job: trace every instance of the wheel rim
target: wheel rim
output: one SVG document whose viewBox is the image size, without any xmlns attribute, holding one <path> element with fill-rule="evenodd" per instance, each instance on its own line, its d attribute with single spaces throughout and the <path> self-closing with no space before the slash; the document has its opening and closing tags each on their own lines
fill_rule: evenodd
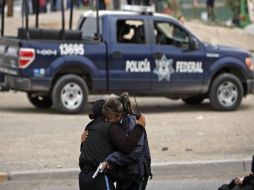
<svg viewBox="0 0 254 190">
<path fill-rule="evenodd" d="M 227 81 L 223 83 L 219 86 L 217 93 L 217 96 L 220 103 L 221 104 L 225 107 L 229 107 L 233 106 L 236 102 L 238 97 L 238 93 L 237 86 L 233 83 L 229 81 Z"/>
<path fill-rule="evenodd" d="M 61 92 L 61 100 L 63 105 L 68 109 L 72 110 L 76 109 L 82 104 L 83 98 L 83 92 L 81 88 L 78 84 L 74 83 L 67 83 L 63 88 Z"/>
</svg>

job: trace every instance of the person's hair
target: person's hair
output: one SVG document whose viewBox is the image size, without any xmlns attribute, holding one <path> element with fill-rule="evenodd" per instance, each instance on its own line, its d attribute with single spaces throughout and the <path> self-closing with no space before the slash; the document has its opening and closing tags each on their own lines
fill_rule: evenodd
<svg viewBox="0 0 254 190">
<path fill-rule="evenodd" d="M 176 18 L 179 20 L 184 17 L 181 15 Z"/>
<path fill-rule="evenodd" d="M 103 117 L 102 109 L 105 102 L 105 100 L 103 99 L 99 99 L 101 100 L 97 100 L 93 105 L 90 113 L 89 114 L 89 118 L 93 120 L 94 119 L 96 119 L 100 117 Z"/>
<path fill-rule="evenodd" d="M 114 96 L 110 96 L 106 101 L 103 106 L 102 110 L 103 116 L 107 118 L 108 116 L 113 114 L 114 115 L 119 115 L 124 113 L 124 109 L 122 104 L 118 97 Z"/>
<path fill-rule="evenodd" d="M 122 93 L 119 97 L 119 101 L 122 103 L 124 111 L 126 114 L 134 114 L 134 111 L 133 111 L 131 103 L 128 92 L 126 92 Z"/>
</svg>

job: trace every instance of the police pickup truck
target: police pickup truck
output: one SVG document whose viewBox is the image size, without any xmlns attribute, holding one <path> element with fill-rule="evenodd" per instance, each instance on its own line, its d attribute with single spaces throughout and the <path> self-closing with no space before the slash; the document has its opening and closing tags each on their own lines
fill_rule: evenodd
<svg viewBox="0 0 254 190">
<path fill-rule="evenodd" d="M 217 110 L 223 110 L 228 111 L 237 109 L 240 105 L 243 97 L 254 92 L 254 60 L 250 52 L 236 48 L 205 43 L 200 40 L 174 18 L 166 15 L 154 13 L 143 13 L 124 11 L 99 11 L 99 14 L 94 11 L 87 11 L 80 18 L 76 30 L 63 32 L 59 30 L 31 29 L 19 29 L 17 38 L 0 37 L 0 71 L 4 77 L 3 87 L 14 90 L 26 92 L 31 103 L 38 108 L 44 108 L 53 106 L 57 110 L 63 113 L 77 113 L 83 110 L 86 106 L 89 94 L 116 93 L 127 91 L 132 95 L 153 96 L 158 96 L 176 99 L 181 98 L 186 104 L 200 104 L 204 99 L 209 98 L 211 106 Z"/>
</svg>

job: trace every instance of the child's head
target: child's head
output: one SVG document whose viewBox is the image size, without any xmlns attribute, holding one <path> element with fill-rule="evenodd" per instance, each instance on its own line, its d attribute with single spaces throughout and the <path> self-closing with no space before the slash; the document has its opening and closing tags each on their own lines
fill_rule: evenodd
<svg viewBox="0 0 254 190">
<path fill-rule="evenodd" d="M 182 15 L 181 15 L 178 17 L 178 21 L 182 24 L 186 23 L 185 22 L 185 17 Z"/>
</svg>

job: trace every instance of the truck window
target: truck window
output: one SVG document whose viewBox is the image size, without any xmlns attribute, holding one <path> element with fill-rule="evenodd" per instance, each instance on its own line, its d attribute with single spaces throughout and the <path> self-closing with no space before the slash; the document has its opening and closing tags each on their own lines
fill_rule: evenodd
<svg viewBox="0 0 254 190">
<path fill-rule="evenodd" d="M 78 28 L 81 29 L 82 33 L 82 39 L 94 39 L 96 35 L 97 31 L 96 25 L 97 21 L 96 23 L 96 17 L 87 17 L 81 22 L 81 26 Z M 101 19 L 100 22 L 100 29 L 102 29 L 101 25 Z M 101 31 L 100 32 L 101 34 Z"/>
<path fill-rule="evenodd" d="M 118 44 L 119 43 L 128 43 L 141 44 L 145 44 L 145 36 L 144 25 L 144 21 L 140 20 L 128 20 L 120 19 L 122 20 L 118 20 L 116 24 L 117 30 L 117 36 L 116 36 Z"/>
<path fill-rule="evenodd" d="M 176 25 L 171 23 L 165 22 L 154 22 L 154 34 L 155 40 L 157 45 L 170 45 L 175 46 L 181 48 L 188 48 L 189 44 L 189 35 L 182 29 Z"/>
</svg>

